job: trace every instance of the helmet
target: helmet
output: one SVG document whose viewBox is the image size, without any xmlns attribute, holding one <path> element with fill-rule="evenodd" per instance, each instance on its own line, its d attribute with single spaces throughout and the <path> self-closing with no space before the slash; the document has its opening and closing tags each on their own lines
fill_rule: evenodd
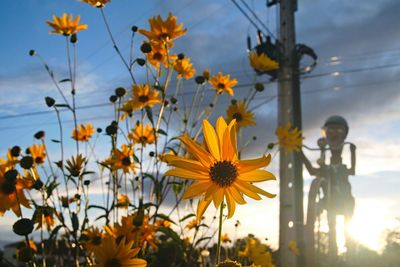
<svg viewBox="0 0 400 267">
<path fill-rule="evenodd" d="M 325 121 L 324 126 L 324 128 L 330 125 L 340 125 L 344 126 L 345 130 L 345 136 L 347 136 L 349 128 L 347 122 L 343 117 L 336 115 L 332 116 L 331 116 Z"/>
</svg>

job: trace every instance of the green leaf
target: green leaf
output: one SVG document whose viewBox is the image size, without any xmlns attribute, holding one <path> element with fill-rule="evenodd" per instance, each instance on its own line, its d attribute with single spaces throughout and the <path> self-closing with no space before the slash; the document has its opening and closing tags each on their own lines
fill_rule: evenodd
<svg viewBox="0 0 400 267">
<path fill-rule="evenodd" d="M 170 222 L 176 225 L 176 223 L 172 220 L 167 215 L 158 213 L 157 215 L 156 213 L 156 217 L 157 217 Z"/>
<path fill-rule="evenodd" d="M 146 114 L 152 125 L 154 125 L 152 110 L 149 106 L 146 106 L 145 108 Z"/>
<path fill-rule="evenodd" d="M 64 79 L 63 79 L 58 82 L 60 83 L 69 82 L 72 80 L 68 78 Z"/>
<path fill-rule="evenodd" d="M 194 247 L 195 247 L 200 243 L 203 241 L 211 239 L 211 237 L 204 237 L 199 239 L 195 242 Z"/>
<path fill-rule="evenodd" d="M 162 129 L 158 129 L 157 133 L 163 135 L 167 136 L 167 133 Z"/>
<path fill-rule="evenodd" d="M 47 199 L 51 196 L 54 190 L 59 184 L 55 182 L 57 181 L 52 180 L 54 181 L 50 182 L 50 184 L 46 186 Z"/>
<path fill-rule="evenodd" d="M 52 142 L 57 143 L 62 143 L 60 141 L 55 139 L 51 139 Z"/>
<path fill-rule="evenodd" d="M 197 216 L 193 213 L 192 213 L 190 214 L 189 214 L 185 216 L 181 219 L 178 221 L 182 222 L 188 219 L 189 218 Z"/>
<path fill-rule="evenodd" d="M 175 232 L 170 228 L 167 228 L 163 227 L 158 230 L 163 233 L 167 236 L 169 237 L 179 245 L 183 247 L 183 243 L 178 234 Z"/>
</svg>

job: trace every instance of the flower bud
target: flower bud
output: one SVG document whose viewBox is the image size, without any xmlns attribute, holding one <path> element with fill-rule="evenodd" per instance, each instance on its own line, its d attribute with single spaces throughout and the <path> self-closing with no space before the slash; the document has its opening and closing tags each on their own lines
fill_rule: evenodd
<svg viewBox="0 0 400 267">
<path fill-rule="evenodd" d="M 143 66 L 145 65 L 146 61 L 142 58 L 137 58 L 136 61 L 138 64 L 138 65 Z"/>
<path fill-rule="evenodd" d="M 126 91 L 123 87 L 117 87 L 119 88 L 115 89 L 115 92 L 116 96 L 121 97 L 123 97 L 125 95 Z"/>
<path fill-rule="evenodd" d="M 30 156 L 26 156 L 22 158 L 20 162 L 20 166 L 25 169 L 30 169 L 33 165 L 33 158 Z"/>
<path fill-rule="evenodd" d="M 150 53 L 152 51 L 152 47 L 151 46 L 148 42 L 145 42 L 141 45 L 140 50 L 144 53 Z"/>
<path fill-rule="evenodd" d="M 34 137 L 39 140 L 44 138 L 45 136 L 45 132 L 41 130 L 42 131 L 38 131 L 38 132 L 34 134 Z"/>
<path fill-rule="evenodd" d="M 11 155 L 14 157 L 18 157 L 19 156 L 21 152 L 21 148 L 18 146 L 14 146 L 13 148 L 12 146 L 10 153 L 11 151 Z"/>
<path fill-rule="evenodd" d="M 23 218 L 14 223 L 13 228 L 13 232 L 16 234 L 21 236 L 25 236 L 31 234 L 33 230 L 34 226 L 33 221 L 27 218 Z"/>
<path fill-rule="evenodd" d="M 55 104 L 55 100 L 53 98 L 49 97 L 45 97 L 45 101 L 47 106 L 50 107 L 51 107 Z"/>
</svg>

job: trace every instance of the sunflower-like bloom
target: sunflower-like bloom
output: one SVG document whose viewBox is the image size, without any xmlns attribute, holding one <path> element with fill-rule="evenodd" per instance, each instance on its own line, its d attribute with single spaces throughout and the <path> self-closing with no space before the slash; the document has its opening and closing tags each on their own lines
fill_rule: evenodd
<svg viewBox="0 0 400 267">
<path fill-rule="evenodd" d="M 259 54 L 255 51 L 254 51 L 250 53 L 249 54 L 250 66 L 251 64 L 252 68 L 259 72 L 263 72 L 277 70 L 279 67 L 279 62 L 275 61 L 270 58 L 264 53 Z"/>
<path fill-rule="evenodd" d="M 142 124 L 138 124 L 135 129 L 131 130 L 129 134 L 128 133 L 128 138 L 131 139 L 134 143 L 141 144 L 146 147 L 146 144 L 151 144 L 155 142 L 155 138 L 156 138 L 154 129 L 150 124 L 146 124 L 144 128 Z"/>
<path fill-rule="evenodd" d="M 222 243 L 231 243 L 232 241 L 228 235 L 227 233 L 226 233 L 222 235 L 221 238 Z"/>
<path fill-rule="evenodd" d="M 172 62 L 174 62 L 177 58 L 178 57 L 174 54 L 169 54 L 167 49 L 166 49 L 165 45 L 158 43 L 151 42 L 151 48 L 152 48 L 150 52 L 146 54 L 146 58 L 149 63 L 157 70 L 159 70 L 162 63 L 162 66 L 163 64 L 165 68 L 168 68 Z"/>
<path fill-rule="evenodd" d="M 104 239 L 104 234 L 101 230 L 96 227 L 91 226 L 83 231 L 82 232 L 82 238 L 84 246 L 90 251 L 94 251 L 94 249 L 100 245 L 101 245 L 102 241 L 103 237 Z"/>
<path fill-rule="evenodd" d="M 298 151 L 301 149 L 302 143 L 302 135 L 301 131 L 297 128 L 292 128 L 291 124 L 289 123 L 285 126 L 281 126 L 277 128 L 276 133 L 278 140 L 280 146 L 286 149 L 290 152 L 294 151 Z"/>
<path fill-rule="evenodd" d="M 121 193 L 120 192 L 117 200 L 117 203 L 118 207 L 127 208 L 129 206 L 130 202 L 130 201 L 127 195 Z"/>
<path fill-rule="evenodd" d="M 11 177 L 9 172 L 6 176 L 7 171 L 14 171 L 9 167 L 7 165 L 7 161 L 0 158 L 0 216 L 3 216 L 6 211 L 10 209 L 19 217 L 21 216 L 19 205 L 20 204 L 26 208 L 30 208 L 30 204 L 23 191 L 23 190 L 29 188 L 27 182 L 18 175 L 15 177 Z"/>
<path fill-rule="evenodd" d="M 241 204 L 246 204 L 242 194 L 259 201 L 261 198 L 258 194 L 271 198 L 276 195 L 267 192 L 253 185 L 252 183 L 276 179 L 274 175 L 267 171 L 259 169 L 268 165 L 271 159 L 270 155 L 256 159 L 248 160 L 239 160 L 237 151 L 236 130 L 236 121 L 232 120 L 228 126 L 221 116 L 217 121 L 215 129 L 207 120 L 203 120 L 203 133 L 205 140 L 206 148 L 204 148 L 194 140 L 187 136 L 183 136 L 179 138 L 194 159 L 189 159 L 176 156 L 168 156 L 167 161 L 170 166 L 177 167 L 167 171 L 166 175 L 179 177 L 195 181 L 184 193 L 183 198 L 191 198 L 197 196 L 202 196 L 197 208 L 197 219 L 200 219 L 212 200 L 216 208 L 219 208 L 225 197 L 228 209 L 228 218 L 232 217 L 235 211 L 236 203 Z"/>
<path fill-rule="evenodd" d="M 147 84 L 145 85 L 132 85 L 133 91 L 132 90 L 133 96 L 133 103 L 132 103 L 134 110 L 137 110 L 142 109 L 147 106 L 152 107 L 156 104 L 161 103 L 161 100 L 159 96 L 159 92 L 155 90 L 151 90 Z"/>
<path fill-rule="evenodd" d="M 112 226 L 105 226 L 104 228 L 107 233 L 108 234 L 113 237 L 119 242 L 124 239 L 126 243 L 127 242 L 134 241 L 138 242 L 138 247 L 143 247 L 148 244 L 157 249 L 155 234 L 159 227 L 155 224 L 149 224 L 149 218 L 147 215 L 141 216 L 137 214 L 132 215 L 121 217 L 121 223 L 117 223 Z"/>
<path fill-rule="evenodd" d="M 178 78 L 183 78 L 187 80 L 188 80 L 194 76 L 196 72 L 196 71 L 191 62 L 190 63 L 190 59 L 185 57 L 185 58 L 176 60 L 173 65 L 174 70 L 178 73 Z"/>
<path fill-rule="evenodd" d="M 123 144 L 120 151 L 120 149 L 114 149 L 112 154 L 113 154 L 111 158 L 105 160 L 103 163 L 104 164 L 111 167 L 112 170 L 120 170 L 120 169 L 125 173 L 135 172 L 136 165 L 134 164 L 133 157 L 134 153 L 133 149 L 129 146 L 125 144 Z"/>
<path fill-rule="evenodd" d="M 72 138 L 75 140 L 83 142 L 88 142 L 92 136 L 95 131 L 92 124 L 90 123 L 86 123 L 86 125 L 81 124 L 76 127 L 78 128 L 73 129 L 72 134 Z"/>
<path fill-rule="evenodd" d="M 256 239 L 251 237 L 247 237 L 246 240 L 246 246 L 244 251 L 239 251 L 239 257 L 246 257 L 250 259 L 253 263 L 254 264 L 261 267 L 275 267 L 272 260 L 272 256 L 270 252 L 268 251 L 268 247 L 260 242 L 260 241 Z"/>
<path fill-rule="evenodd" d="M 235 103 L 230 105 L 226 111 L 227 115 L 227 121 L 228 123 L 235 119 L 236 121 L 237 130 L 238 130 L 243 127 L 246 127 L 252 125 L 256 125 L 256 121 L 253 113 L 247 110 L 246 104 L 242 101 L 238 101 Z"/>
<path fill-rule="evenodd" d="M 126 242 L 121 242 L 117 243 L 115 239 L 107 235 L 103 240 L 100 246 L 94 247 L 94 254 L 97 260 L 98 260 L 98 264 L 95 264 L 94 267 L 109 267 L 113 266 L 122 267 L 143 267 L 147 266 L 147 262 L 143 259 L 135 258 L 139 252 L 141 248 L 134 248 L 134 241 Z"/>
<path fill-rule="evenodd" d="M 36 230 L 37 229 L 39 229 L 43 227 L 43 224 L 45 224 L 49 230 L 53 227 L 55 223 L 54 218 L 55 209 L 47 206 L 38 206 L 35 211 L 33 215 L 33 220 L 35 224 L 37 224 Z"/>
<path fill-rule="evenodd" d="M 30 154 L 33 159 L 34 162 L 39 165 L 44 163 L 46 158 L 46 156 L 45 149 L 46 151 L 45 145 L 41 144 L 37 145 L 36 143 L 28 148 Z"/>
<path fill-rule="evenodd" d="M 50 33 L 58 34 L 62 34 L 65 36 L 69 36 L 73 34 L 76 34 L 78 31 L 85 30 L 89 27 L 85 24 L 79 24 L 80 16 L 78 15 L 74 20 L 72 14 L 68 16 L 65 12 L 61 17 L 53 16 L 53 18 L 54 22 L 50 21 L 46 21 L 48 25 L 54 29 Z"/>
<path fill-rule="evenodd" d="M 168 48 L 171 48 L 173 45 L 173 40 L 178 38 L 182 36 L 187 33 L 187 29 L 183 29 L 183 23 L 177 25 L 177 17 L 170 13 L 165 21 L 162 19 L 160 15 L 149 19 L 150 31 L 145 30 L 143 29 L 139 29 L 139 32 L 147 37 L 150 41 L 163 44 Z"/>
<path fill-rule="evenodd" d="M 71 159 L 67 159 L 66 162 L 66 168 L 69 172 L 71 176 L 75 177 L 79 177 L 81 174 L 83 170 L 86 163 L 86 158 L 81 154 L 80 154 L 76 156 L 72 156 Z"/>
<path fill-rule="evenodd" d="M 189 230 L 194 229 L 198 227 L 199 227 L 199 221 L 196 219 L 194 219 L 190 221 L 185 227 L 186 228 Z"/>
<path fill-rule="evenodd" d="M 111 2 L 111 0 L 80 0 L 80 1 L 88 4 L 94 7 L 102 8 L 103 7 L 109 2 Z"/>
<path fill-rule="evenodd" d="M 212 76 L 209 80 L 209 82 L 214 88 L 217 92 L 218 94 L 222 94 L 224 92 L 228 93 L 231 96 L 235 95 L 234 94 L 234 92 L 232 88 L 233 87 L 237 84 L 237 80 L 235 79 L 230 80 L 230 75 L 228 74 L 224 76 L 223 75 L 221 72 L 218 72 L 217 76 Z"/>
</svg>

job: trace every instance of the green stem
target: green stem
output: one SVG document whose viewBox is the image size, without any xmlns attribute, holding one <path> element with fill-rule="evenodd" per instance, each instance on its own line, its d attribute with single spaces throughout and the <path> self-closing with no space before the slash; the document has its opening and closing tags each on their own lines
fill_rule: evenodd
<svg viewBox="0 0 400 267">
<path fill-rule="evenodd" d="M 216 264 L 217 266 L 220 262 L 220 258 L 221 244 L 222 226 L 223 218 L 223 214 L 224 202 L 222 202 L 220 206 L 219 226 L 218 233 L 218 237 L 217 252 L 216 259 L 217 257 Z"/>
</svg>

